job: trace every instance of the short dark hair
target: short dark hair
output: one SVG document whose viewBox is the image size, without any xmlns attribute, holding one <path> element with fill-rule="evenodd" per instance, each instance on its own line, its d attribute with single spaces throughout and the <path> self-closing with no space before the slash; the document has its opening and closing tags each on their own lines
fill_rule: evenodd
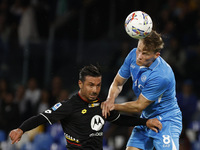
<svg viewBox="0 0 200 150">
<path fill-rule="evenodd" d="M 160 50 L 163 49 L 164 45 L 164 43 L 162 39 L 161 34 L 157 33 L 156 31 L 152 30 L 150 34 L 145 38 L 143 39 L 139 39 L 142 40 L 145 46 L 146 50 L 151 51 L 155 52 L 154 53 L 162 51 Z"/>
<path fill-rule="evenodd" d="M 80 79 L 83 83 L 85 81 L 85 77 L 87 76 L 98 77 L 102 76 L 101 71 L 99 66 L 96 66 L 91 64 L 91 65 L 86 66 L 81 69 L 79 75 L 79 81 Z"/>
</svg>

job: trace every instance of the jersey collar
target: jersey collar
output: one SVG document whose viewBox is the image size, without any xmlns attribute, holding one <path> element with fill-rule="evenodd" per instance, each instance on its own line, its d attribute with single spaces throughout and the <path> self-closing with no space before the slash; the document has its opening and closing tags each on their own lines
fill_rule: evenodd
<svg viewBox="0 0 200 150">
<path fill-rule="evenodd" d="M 91 102 L 82 98 L 79 92 L 78 93 L 79 97 L 84 101 L 88 103 L 94 103 L 99 101 L 98 97 L 97 100 L 91 101 Z"/>
<path fill-rule="evenodd" d="M 160 62 L 160 57 L 156 58 L 154 62 L 150 65 L 149 69 L 153 70 L 154 69 L 157 67 Z"/>
</svg>

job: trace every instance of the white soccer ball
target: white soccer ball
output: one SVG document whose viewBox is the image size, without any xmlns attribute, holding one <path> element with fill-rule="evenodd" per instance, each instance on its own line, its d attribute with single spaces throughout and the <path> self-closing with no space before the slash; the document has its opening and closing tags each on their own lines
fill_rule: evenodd
<svg viewBox="0 0 200 150">
<path fill-rule="evenodd" d="M 146 13 L 141 11 L 135 11 L 131 13 L 127 16 L 127 17 L 125 21 L 125 29 L 128 35 L 132 37 L 132 38 L 139 39 L 145 38 L 152 30 L 153 25 L 151 17 Z"/>
</svg>

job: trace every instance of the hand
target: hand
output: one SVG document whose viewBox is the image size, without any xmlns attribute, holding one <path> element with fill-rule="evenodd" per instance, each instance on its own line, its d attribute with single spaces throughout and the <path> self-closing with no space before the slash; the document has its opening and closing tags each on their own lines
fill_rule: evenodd
<svg viewBox="0 0 200 150">
<path fill-rule="evenodd" d="M 101 103 L 102 114 L 106 119 L 108 115 L 109 116 L 110 115 L 110 111 L 114 110 L 115 106 L 114 107 L 114 102 L 106 100 L 106 101 Z"/>
<path fill-rule="evenodd" d="M 9 136 L 12 142 L 12 144 L 19 142 L 23 134 L 23 131 L 22 130 L 18 128 L 19 129 L 15 129 L 10 132 Z"/>
<path fill-rule="evenodd" d="M 146 122 L 146 126 L 157 133 L 158 133 L 158 129 L 161 130 L 162 128 L 162 123 L 156 118 L 152 119 L 150 119 Z"/>
</svg>

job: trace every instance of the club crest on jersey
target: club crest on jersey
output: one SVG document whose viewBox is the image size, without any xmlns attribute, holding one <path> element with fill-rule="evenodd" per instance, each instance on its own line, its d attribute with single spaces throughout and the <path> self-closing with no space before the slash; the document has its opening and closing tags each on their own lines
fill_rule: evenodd
<svg viewBox="0 0 200 150">
<path fill-rule="evenodd" d="M 91 120 L 91 128 L 96 131 L 99 131 L 103 126 L 105 121 L 104 120 L 101 116 L 97 115 L 95 115 Z"/>
<path fill-rule="evenodd" d="M 145 82 L 147 77 L 144 75 L 141 77 L 141 81 L 144 82 Z"/>
<path fill-rule="evenodd" d="M 52 108 L 53 111 L 57 110 L 60 106 L 61 106 L 63 105 L 59 102 L 60 103 L 56 103 Z"/>
</svg>

